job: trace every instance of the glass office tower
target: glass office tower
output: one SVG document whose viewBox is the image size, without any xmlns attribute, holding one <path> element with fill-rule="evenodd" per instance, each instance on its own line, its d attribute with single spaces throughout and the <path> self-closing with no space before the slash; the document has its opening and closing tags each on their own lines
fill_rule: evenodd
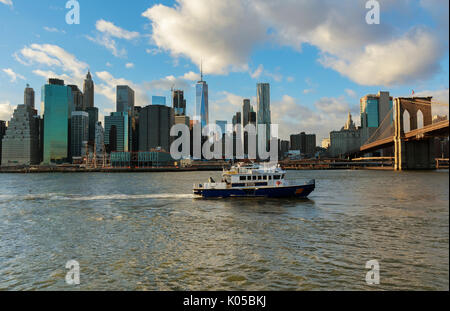
<svg viewBox="0 0 450 311">
<path fill-rule="evenodd" d="M 271 133 L 270 129 L 271 121 L 270 98 L 270 83 L 258 83 L 257 86 L 257 128 L 258 144 L 263 143 L 261 134 L 259 130 L 259 125 L 265 125 L 265 129 L 266 137 L 265 135 L 266 145 L 266 149 L 268 150 L 271 137 Z"/>
<path fill-rule="evenodd" d="M 127 112 L 112 112 L 110 115 L 105 117 L 104 144 L 109 146 L 109 151 L 116 152 L 128 152 L 129 150 L 128 134 L 129 126 L 129 117 Z"/>
<path fill-rule="evenodd" d="M 200 122 L 202 128 L 206 126 L 209 122 L 208 101 L 208 86 L 206 82 L 204 81 L 199 81 L 196 85 L 196 116 L 194 119 L 199 122 Z"/>
<path fill-rule="evenodd" d="M 42 105 L 41 109 L 44 117 L 44 137 L 43 162 L 45 164 L 57 163 L 56 164 L 67 162 L 69 161 L 69 120 L 74 109 L 73 98 L 71 88 L 64 85 L 64 80 L 53 79 L 49 79 L 48 84 L 44 85 L 41 92 L 42 101 Z"/>
<path fill-rule="evenodd" d="M 159 105 L 166 106 L 166 97 L 162 96 L 152 96 L 152 105 Z"/>
</svg>

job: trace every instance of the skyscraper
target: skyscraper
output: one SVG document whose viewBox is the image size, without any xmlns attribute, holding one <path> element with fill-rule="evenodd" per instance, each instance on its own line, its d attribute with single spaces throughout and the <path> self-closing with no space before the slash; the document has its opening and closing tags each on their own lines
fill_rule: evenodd
<svg viewBox="0 0 450 311">
<path fill-rule="evenodd" d="M 128 152 L 128 140 L 129 134 L 128 136 L 129 123 L 128 125 L 129 118 L 127 112 L 112 112 L 109 116 L 105 116 L 105 122 L 104 143 L 108 148 L 108 152 L 116 152 L 114 151 L 123 152 Z"/>
<path fill-rule="evenodd" d="M 370 94 L 360 99 L 361 121 L 361 127 L 365 128 L 370 127 L 378 128 L 385 118 L 393 106 L 393 98 L 389 94 L 389 92 L 380 92 L 376 95 Z"/>
<path fill-rule="evenodd" d="M 186 115 L 186 101 L 184 98 L 184 92 L 181 90 L 174 90 L 172 93 L 172 99 L 175 116 L 182 116 Z"/>
<path fill-rule="evenodd" d="M 37 111 L 28 105 L 18 105 L 14 112 L 2 141 L 2 148 L 1 165 L 4 166 L 32 165 L 39 164 L 39 125 Z"/>
<path fill-rule="evenodd" d="M 74 111 L 71 115 L 71 153 L 72 157 L 81 157 L 85 155 L 81 150 L 86 151 L 86 144 L 88 143 L 89 135 L 89 113 L 82 111 Z"/>
<path fill-rule="evenodd" d="M 90 71 L 88 71 L 88 73 L 85 80 L 84 79 L 83 91 L 84 95 L 83 96 L 83 107 L 85 108 L 94 107 L 94 84 Z"/>
<path fill-rule="evenodd" d="M 63 163 L 69 160 L 70 153 L 69 152 L 70 145 L 69 128 L 69 120 L 73 110 L 74 112 L 72 91 L 70 87 L 64 85 L 64 81 L 57 79 L 49 79 L 48 84 L 44 85 L 41 92 L 42 100 L 41 99 L 42 105 L 41 110 L 44 116 L 44 135 L 43 158 L 43 164 L 59 163 Z"/>
<path fill-rule="evenodd" d="M 165 151 L 169 152 L 172 139 L 170 135 L 170 130 L 174 123 L 174 110 L 170 107 L 159 105 L 152 105 L 143 108 L 140 113 L 139 120 L 139 151 L 150 151 L 155 148 L 161 147 Z"/>
<path fill-rule="evenodd" d="M 126 85 L 118 85 L 116 91 L 116 111 L 119 112 L 127 112 L 129 116 L 130 116 L 134 115 L 135 93 L 133 89 Z"/>
<path fill-rule="evenodd" d="M 68 85 L 68 87 L 70 87 L 72 91 L 74 107 L 75 111 L 85 111 L 84 103 L 83 94 L 77 85 Z"/>
<path fill-rule="evenodd" d="M 29 84 L 27 84 L 25 89 L 24 92 L 24 103 L 25 105 L 31 107 L 29 108 L 35 109 L 35 93 L 33 88 L 30 88 Z"/>
<path fill-rule="evenodd" d="M 196 85 L 196 113 L 195 120 L 199 121 L 201 125 L 201 128 L 205 127 L 209 122 L 209 117 L 208 94 L 208 87 L 207 83 L 203 80 L 203 74 L 201 74 L 201 81 L 198 81 Z"/>
<path fill-rule="evenodd" d="M 89 133 L 88 138 L 89 144 L 92 146 L 94 144 L 95 140 L 95 128 L 96 124 L 98 121 L 98 108 L 96 107 L 89 107 L 85 109 L 85 112 L 87 112 L 89 117 Z"/>
<path fill-rule="evenodd" d="M 250 100 L 251 99 L 244 99 L 243 103 L 242 112 L 242 123 L 243 127 L 247 126 L 249 124 L 250 112 L 251 107 Z"/>
<path fill-rule="evenodd" d="M 298 150 L 302 153 L 310 156 L 314 155 L 316 146 L 316 135 L 314 134 L 307 134 L 303 131 L 302 133 L 290 136 L 290 149 L 293 150 Z"/>
<path fill-rule="evenodd" d="M 271 137 L 271 133 L 270 129 L 271 121 L 270 98 L 270 83 L 258 83 L 257 86 L 257 135 L 258 139 L 257 140 L 258 144 L 265 144 L 267 151 L 269 148 L 269 144 Z M 259 125 L 265 125 L 265 143 L 262 139 L 262 135 L 259 129 Z"/>
<path fill-rule="evenodd" d="M 102 155 L 104 152 L 104 130 L 101 122 L 97 122 L 95 125 L 95 143 L 96 151 L 97 155 Z"/>
</svg>

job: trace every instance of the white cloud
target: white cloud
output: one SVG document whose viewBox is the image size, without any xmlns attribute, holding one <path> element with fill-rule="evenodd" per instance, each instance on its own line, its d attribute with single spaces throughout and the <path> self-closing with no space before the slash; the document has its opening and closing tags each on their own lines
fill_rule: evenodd
<svg viewBox="0 0 450 311">
<path fill-rule="evenodd" d="M 153 6 L 142 14 L 152 22 L 151 42 L 161 49 L 168 51 L 175 57 L 185 56 L 198 65 L 202 58 L 206 73 L 223 74 L 236 70 L 248 71 L 248 59 L 253 49 L 259 44 L 269 39 L 283 46 L 289 46 L 301 52 L 302 45 L 307 44 L 314 46 L 319 50 L 321 64 L 338 72 L 359 84 L 368 85 L 391 85 L 406 84 L 416 80 L 423 80 L 438 72 L 448 39 L 442 35 L 440 29 L 442 24 L 448 24 L 448 2 L 442 7 L 442 1 L 434 0 L 421 0 L 420 4 L 440 23 L 433 29 L 410 28 L 407 32 L 401 30 L 393 21 L 392 25 L 385 19 L 381 25 L 368 25 L 364 20 L 367 10 L 364 5 L 366 0 L 237 0 L 228 1 L 216 0 L 177 0 L 177 4 L 172 8 L 161 4 Z M 381 3 L 382 15 L 394 12 L 402 15 L 411 4 L 406 0 L 401 1 L 385 0 Z M 249 74 L 256 79 L 263 74 L 261 66 Z M 267 75 L 276 81 L 280 81 L 284 78 L 276 72 Z M 414 25 L 414 21 L 410 19 L 410 25 Z"/>
<path fill-rule="evenodd" d="M 261 75 L 263 73 L 264 67 L 261 63 L 256 70 L 252 73 L 250 71 L 250 75 L 252 79 L 258 79 Z"/>
<path fill-rule="evenodd" d="M 114 56 L 119 57 L 125 57 L 127 53 L 126 48 L 120 48 L 117 43 L 113 38 L 121 39 L 126 40 L 133 40 L 139 38 L 140 36 L 139 32 L 130 31 L 126 30 L 115 25 L 111 22 L 101 19 L 96 22 L 96 28 L 98 32 L 95 37 L 86 36 L 87 39 L 104 47 L 108 49 Z"/>
<path fill-rule="evenodd" d="M 119 48 L 117 45 L 116 41 L 108 36 L 104 36 L 98 35 L 95 38 L 90 36 L 86 36 L 87 39 L 104 47 L 110 51 L 114 56 L 119 57 L 125 57 L 127 53 L 127 51 L 123 48 Z"/>
<path fill-rule="evenodd" d="M 203 61 L 204 72 L 208 74 L 224 74 L 230 71 L 248 71 L 247 61 L 255 44 L 262 41 L 266 35 L 265 30 L 261 24 L 251 2 L 238 0 L 223 1 L 219 0 L 177 0 L 177 5 L 173 8 L 161 4 L 155 5 L 145 11 L 142 15 L 151 21 L 152 29 L 151 40 L 161 49 L 169 51 L 174 57 L 185 56 L 198 65 Z"/>
<path fill-rule="evenodd" d="M 185 73 L 182 78 L 189 81 L 199 81 L 201 77 L 199 76 L 201 75 L 192 71 Z"/>
<path fill-rule="evenodd" d="M 316 134 L 318 144 L 324 138 L 329 137 L 329 132 L 333 130 L 338 130 L 345 124 L 349 110 L 357 114 L 357 106 L 351 107 L 342 97 L 338 98 L 323 98 L 316 102 L 315 107 L 317 109 L 312 109 L 300 103 L 300 101 L 288 95 L 284 95 L 281 100 L 276 100 L 271 103 L 272 124 L 279 124 L 279 134 L 280 138 L 289 140 L 290 135 L 303 132 Z"/>
<path fill-rule="evenodd" d="M 66 32 L 63 30 L 56 29 L 58 28 L 44 26 L 43 29 L 49 32 L 60 33 L 58 32 L 63 33 L 65 34 Z"/>
<path fill-rule="evenodd" d="M 348 96 L 354 98 L 358 97 L 357 96 L 355 91 L 351 89 L 345 89 L 345 91 L 347 95 Z"/>
<path fill-rule="evenodd" d="M 11 68 L 6 68 L 1 70 L 10 77 L 11 80 L 9 80 L 13 83 L 17 82 L 17 80 L 18 78 L 24 80 L 25 80 L 25 77 L 19 74 L 14 72 Z"/>
<path fill-rule="evenodd" d="M 7 121 L 9 121 L 11 118 L 14 111 L 14 109 L 9 101 L 0 101 L 0 120 Z"/>
<path fill-rule="evenodd" d="M 132 63 L 126 63 L 125 66 L 128 70 L 129 69 L 134 68 L 134 64 Z"/>
<path fill-rule="evenodd" d="M 12 0 L 0 0 L 0 3 L 2 3 L 6 5 L 8 5 L 12 7 L 13 5 L 13 4 Z"/>
<path fill-rule="evenodd" d="M 103 20 L 98 20 L 96 23 L 96 29 L 101 32 L 106 34 L 112 37 L 115 37 L 120 39 L 131 40 L 138 38 L 141 35 L 137 32 L 128 31 L 113 24 L 112 22 L 106 21 L 102 19 Z"/>
<path fill-rule="evenodd" d="M 373 44 L 367 45 L 364 49 L 364 51 L 355 57 L 350 58 L 329 56 L 324 55 L 320 61 L 325 67 L 332 68 L 353 81 L 359 84 L 366 85 L 381 85 L 390 86 L 397 85 L 428 78 L 438 71 L 440 66 L 437 60 L 441 59 L 444 49 L 440 43 L 438 38 L 429 32 L 423 29 L 417 29 L 404 37 L 393 40 L 387 43 Z"/>
</svg>

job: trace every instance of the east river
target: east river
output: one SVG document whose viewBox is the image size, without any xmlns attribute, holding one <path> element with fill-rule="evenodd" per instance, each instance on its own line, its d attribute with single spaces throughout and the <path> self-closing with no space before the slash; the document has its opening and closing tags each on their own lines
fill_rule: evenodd
<svg viewBox="0 0 450 311">
<path fill-rule="evenodd" d="M 220 180 L 220 172 L 88 174 L 0 174 L 0 290 L 449 290 L 449 171 L 425 172 L 349 171 L 289 171 L 287 179 L 316 179 L 317 187 L 308 200 L 236 199 L 200 200 L 192 197 L 192 184 L 206 181 L 210 176 Z M 378 260 L 380 268 L 380 285 L 366 284 L 366 261 Z M 76 260 L 80 266 L 80 285 L 66 285 L 66 262 Z"/>
</svg>

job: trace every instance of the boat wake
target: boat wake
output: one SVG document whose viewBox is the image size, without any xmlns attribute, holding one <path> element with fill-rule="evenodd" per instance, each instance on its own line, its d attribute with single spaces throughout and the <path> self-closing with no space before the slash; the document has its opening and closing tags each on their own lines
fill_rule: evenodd
<svg viewBox="0 0 450 311">
<path fill-rule="evenodd" d="M 163 194 L 145 194 L 141 195 L 137 194 L 135 195 L 121 194 L 99 195 L 85 196 L 81 195 L 55 194 L 44 194 L 12 195 L 0 195 L 0 201 L 21 200 L 29 201 L 40 200 L 63 200 L 82 201 L 105 200 L 128 200 L 151 199 L 178 200 L 183 199 L 189 199 L 194 198 L 194 194 L 174 194 L 167 193 Z"/>
</svg>

